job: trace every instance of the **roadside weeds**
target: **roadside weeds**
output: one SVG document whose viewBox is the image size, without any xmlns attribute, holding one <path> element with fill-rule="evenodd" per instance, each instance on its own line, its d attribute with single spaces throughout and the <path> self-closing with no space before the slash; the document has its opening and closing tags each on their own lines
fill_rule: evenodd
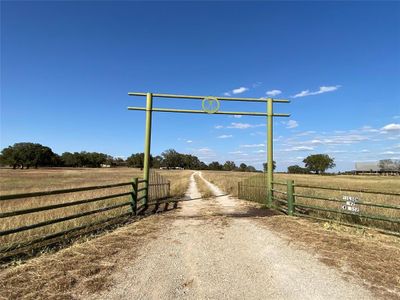
<svg viewBox="0 0 400 300">
<path fill-rule="evenodd" d="M 140 255 L 139 249 L 145 240 L 156 237 L 158 232 L 165 227 L 164 222 L 169 218 L 163 218 L 159 215 L 153 215 L 136 222 L 119 228 L 112 232 L 107 232 L 100 236 L 84 242 L 79 242 L 67 248 L 55 253 L 48 253 L 32 259 L 20 265 L 9 267 L 0 271 L 0 299 L 76 299 L 82 296 L 91 294 L 108 288 L 113 282 L 111 275 L 126 262 L 135 261 Z"/>
</svg>

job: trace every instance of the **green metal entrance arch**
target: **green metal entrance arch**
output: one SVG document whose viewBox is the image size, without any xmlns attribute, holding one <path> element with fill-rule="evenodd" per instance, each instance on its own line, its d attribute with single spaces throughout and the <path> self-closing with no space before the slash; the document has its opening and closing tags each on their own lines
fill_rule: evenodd
<svg viewBox="0 0 400 300">
<path fill-rule="evenodd" d="M 144 159 L 143 178 L 145 182 L 145 186 L 144 205 L 147 206 L 148 200 L 149 181 L 150 159 L 151 138 L 152 120 L 152 112 L 186 113 L 211 114 L 234 115 L 243 115 L 250 116 L 267 117 L 267 191 L 267 204 L 270 208 L 272 205 L 273 162 L 273 117 L 290 117 L 290 114 L 274 113 L 273 108 L 273 103 L 290 103 L 290 100 L 267 98 L 244 98 L 226 97 L 204 96 L 183 95 L 129 92 L 128 96 L 142 96 L 146 97 L 146 107 L 128 107 L 128 110 L 135 110 L 146 111 L 145 143 L 144 144 Z M 187 99 L 202 100 L 202 110 L 175 109 L 163 108 L 153 108 L 153 97 L 164 98 Z M 220 111 L 220 101 L 262 102 L 266 104 L 266 112 L 246 112 Z"/>
</svg>

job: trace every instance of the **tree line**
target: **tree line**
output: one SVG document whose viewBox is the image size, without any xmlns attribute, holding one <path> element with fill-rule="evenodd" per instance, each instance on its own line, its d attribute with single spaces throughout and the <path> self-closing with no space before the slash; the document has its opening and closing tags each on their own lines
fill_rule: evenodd
<svg viewBox="0 0 400 300">
<path fill-rule="evenodd" d="M 96 168 L 104 166 L 113 167 L 125 166 L 139 168 L 143 168 L 144 164 L 144 153 L 137 153 L 133 154 L 126 159 L 113 157 L 107 154 L 96 152 L 88 152 L 84 151 L 78 152 L 65 152 L 60 155 L 53 152 L 51 148 L 37 143 L 23 142 L 25 143 L 17 143 L 2 150 L 0 154 L 0 165 L 5 166 L 10 166 L 15 169 L 25 169 L 43 167 L 91 167 Z M 173 149 L 169 149 L 156 156 L 150 156 L 150 166 L 154 168 L 162 168 L 173 169 L 178 168 L 198 170 L 217 170 L 234 171 L 253 172 L 257 171 L 255 167 L 242 163 L 238 166 L 232 161 L 226 161 L 223 165 L 216 161 L 207 164 L 194 155 L 180 153 Z"/>
<path fill-rule="evenodd" d="M 25 143 L 17 143 L 2 150 L 0 154 L 0 165 L 12 166 L 14 169 L 19 168 L 24 169 L 43 167 L 99 167 L 103 164 L 111 165 L 115 166 L 124 164 L 124 160 L 120 158 L 115 158 L 109 155 L 103 153 L 82 151 L 80 152 L 65 152 L 60 155 L 53 152 L 51 148 L 37 143 L 23 142 Z"/>
<path fill-rule="evenodd" d="M 95 152 L 65 152 L 60 155 L 53 152 L 51 148 L 37 143 L 27 143 L 17 143 L 2 150 L 0 154 L 0 165 L 24 169 L 43 167 L 91 167 L 95 168 L 103 166 L 116 167 L 121 166 L 125 166 L 137 168 L 143 168 L 144 164 L 144 153 L 137 153 L 133 154 L 126 159 L 113 157 L 107 154 Z M 194 155 L 180 153 L 173 149 L 168 149 L 159 155 L 150 157 L 150 166 L 154 168 L 163 168 L 172 169 L 179 168 L 197 170 L 216 170 L 231 171 L 254 172 L 259 171 L 253 166 L 242 163 L 238 166 L 232 161 L 227 161 L 222 164 L 217 161 L 213 161 L 207 164 Z M 319 174 L 324 173 L 329 169 L 335 167 L 334 159 L 325 154 L 314 154 L 307 157 L 303 160 L 304 166 L 294 165 L 288 167 L 288 173 L 297 174 L 308 174 L 312 173 Z M 400 166 L 400 162 L 391 160 L 381 160 L 379 164 L 382 169 L 399 170 Z M 263 163 L 263 171 L 267 171 L 267 163 Z M 273 163 L 273 168 L 275 171 L 276 165 L 275 160 Z"/>
<path fill-rule="evenodd" d="M 227 161 L 223 164 L 219 163 L 218 161 L 214 161 L 208 164 L 204 162 L 199 160 L 197 156 L 189 154 L 184 154 L 180 153 L 173 149 L 169 149 L 161 153 L 161 155 L 153 157 L 152 155 L 150 158 L 150 166 L 154 168 L 160 168 L 173 169 L 177 168 L 197 170 L 210 170 L 256 172 L 256 167 L 242 163 L 238 166 L 232 161 Z M 127 158 L 126 162 L 128 167 L 143 168 L 144 164 L 144 153 L 136 153 Z"/>
</svg>

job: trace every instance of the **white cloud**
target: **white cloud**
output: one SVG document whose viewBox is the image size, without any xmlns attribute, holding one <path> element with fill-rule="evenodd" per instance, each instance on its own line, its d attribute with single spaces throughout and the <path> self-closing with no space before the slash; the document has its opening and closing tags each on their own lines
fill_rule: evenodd
<svg viewBox="0 0 400 300">
<path fill-rule="evenodd" d="M 231 96 L 230 92 L 226 92 L 225 91 L 224 96 Z"/>
<path fill-rule="evenodd" d="M 254 88 L 260 87 L 259 86 L 263 83 L 261 82 L 255 82 L 257 83 L 253 83 L 252 86 Z"/>
<path fill-rule="evenodd" d="M 337 135 L 329 136 L 329 138 L 318 138 L 311 140 L 298 142 L 298 144 L 307 145 L 332 145 L 351 144 L 358 143 L 364 141 L 370 140 L 370 138 L 366 136 L 360 135 L 349 134 L 346 134 L 342 135 Z"/>
<path fill-rule="evenodd" d="M 194 141 L 190 140 L 186 140 L 186 143 L 192 143 Z"/>
<path fill-rule="evenodd" d="M 244 152 L 240 151 L 234 151 L 230 152 L 227 153 L 231 154 L 241 154 Z"/>
<path fill-rule="evenodd" d="M 361 152 L 364 153 L 369 153 L 370 151 L 366 149 L 362 149 Z"/>
<path fill-rule="evenodd" d="M 300 132 L 295 135 L 298 136 L 305 136 L 309 135 L 314 134 L 317 132 L 315 131 L 303 131 L 305 132 Z"/>
<path fill-rule="evenodd" d="M 224 127 L 221 125 L 217 125 L 213 127 L 216 129 L 221 129 Z"/>
<path fill-rule="evenodd" d="M 392 123 L 390 124 L 389 124 L 381 128 L 382 131 L 387 132 L 400 132 L 400 124 Z"/>
<path fill-rule="evenodd" d="M 261 147 L 265 147 L 265 144 L 243 144 L 245 145 L 240 145 L 240 147 L 247 148 L 252 148 Z"/>
<path fill-rule="evenodd" d="M 205 147 L 204 148 L 200 148 L 196 150 L 197 152 L 202 153 L 209 153 L 213 150 L 209 149 L 211 148 Z"/>
<path fill-rule="evenodd" d="M 265 150 L 259 149 L 261 150 L 254 151 L 254 153 L 265 153 Z"/>
<path fill-rule="evenodd" d="M 222 139 L 231 138 L 234 136 L 232 135 L 221 135 L 216 138 L 218 138 Z"/>
<path fill-rule="evenodd" d="M 248 88 L 244 87 L 238 87 L 240 88 L 233 89 L 232 92 L 234 94 L 240 94 L 245 92 L 249 90 Z"/>
<path fill-rule="evenodd" d="M 303 97 L 307 96 L 316 95 L 328 92 L 329 92 L 335 91 L 342 86 L 339 85 L 335 85 L 337 86 L 321 86 L 318 91 L 314 91 L 312 92 L 309 90 L 305 90 L 291 97 L 294 98 Z"/>
<path fill-rule="evenodd" d="M 231 123 L 231 125 L 226 128 L 244 129 L 251 128 L 252 126 L 251 124 L 245 123 Z"/>
<path fill-rule="evenodd" d="M 302 91 L 299 93 L 291 97 L 294 98 L 302 97 L 310 95 L 310 91 L 309 90 L 306 90 Z"/>
<path fill-rule="evenodd" d="M 370 126 L 363 126 L 361 129 L 362 132 L 368 132 L 372 133 L 379 132 L 379 130 L 377 129 L 375 129 Z"/>
<path fill-rule="evenodd" d="M 275 89 L 273 90 L 268 91 L 267 90 L 266 95 L 273 97 L 278 95 L 282 93 L 282 91 L 280 90 Z"/>
<path fill-rule="evenodd" d="M 190 149 L 192 154 L 196 155 L 201 160 L 205 160 L 203 161 L 208 162 L 212 159 L 216 159 L 214 158 L 218 156 L 217 155 L 214 150 L 211 149 L 207 147 L 202 147 L 204 148 L 197 148 L 199 149 L 192 148 Z"/>
<path fill-rule="evenodd" d="M 233 115 L 233 117 L 238 119 L 242 117 L 242 115 Z"/>
<path fill-rule="evenodd" d="M 294 120 L 288 120 L 290 121 L 286 122 L 286 128 L 290 129 L 295 128 L 299 126 L 298 122 Z"/>
<path fill-rule="evenodd" d="M 400 154 L 400 152 L 389 151 L 385 151 L 385 152 L 380 153 L 384 155 L 389 155 Z"/>
<path fill-rule="evenodd" d="M 313 151 L 314 149 L 313 147 L 305 146 L 296 146 L 298 147 L 294 147 L 283 150 L 285 151 L 289 151 L 287 152 L 296 151 Z"/>
<path fill-rule="evenodd" d="M 227 128 L 240 129 L 245 129 L 249 128 L 262 127 L 266 125 L 264 124 L 254 124 L 242 123 L 238 123 L 233 122 L 230 126 L 227 126 Z"/>
</svg>

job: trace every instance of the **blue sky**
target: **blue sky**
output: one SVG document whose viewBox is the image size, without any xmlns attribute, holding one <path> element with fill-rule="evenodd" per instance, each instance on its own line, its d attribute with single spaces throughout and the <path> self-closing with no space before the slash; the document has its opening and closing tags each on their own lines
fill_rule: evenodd
<svg viewBox="0 0 400 300">
<path fill-rule="evenodd" d="M 25 140 L 49 145 L 57 154 L 66 151 L 98 151 L 124 157 L 143 150 L 144 128 L 144 112 L 126 110 L 126 106 L 145 106 L 144 99 L 126 96 L 129 91 L 222 96 L 227 93 L 233 96 L 258 97 L 271 96 L 293 100 L 291 104 L 277 104 L 274 111 L 293 114 L 290 118 L 276 118 L 274 127 L 275 141 L 274 147 L 278 170 L 285 170 L 288 165 L 299 164 L 309 154 L 326 153 L 336 158 L 337 170 L 354 169 L 354 161 L 370 161 L 387 158 L 400 158 L 400 2 L 162 2 L 33 2 L 1 1 L 1 148 Z M 232 160 L 260 167 L 265 158 L 265 118 L 154 113 L 153 122 L 152 154 L 157 154 L 168 148 L 197 155 L 206 162 Z M 201 102 L 189 100 L 155 99 L 154 107 L 201 109 Z M 222 102 L 220 110 L 265 111 L 265 105 L 236 102 Z"/>
</svg>

